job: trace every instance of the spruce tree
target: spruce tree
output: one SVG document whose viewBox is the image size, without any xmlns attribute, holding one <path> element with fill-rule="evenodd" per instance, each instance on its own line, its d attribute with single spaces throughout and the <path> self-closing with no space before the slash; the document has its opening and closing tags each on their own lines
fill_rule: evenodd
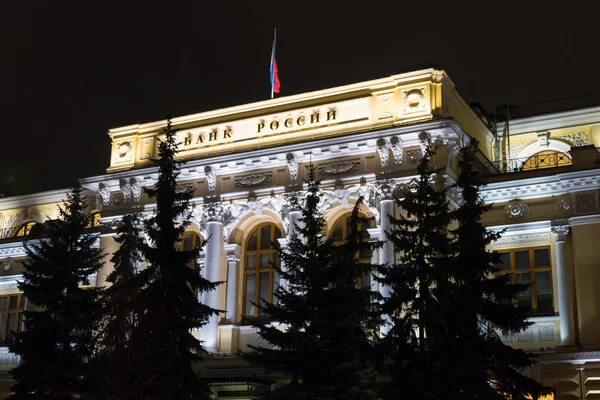
<svg viewBox="0 0 600 400">
<path fill-rule="evenodd" d="M 527 309 L 512 306 L 512 300 L 521 292 L 526 289 L 526 285 L 512 284 L 508 274 L 500 274 L 498 254 L 487 250 L 488 246 L 500 237 L 500 233 L 487 231 L 481 221 L 482 217 L 492 206 L 485 204 L 479 193 L 483 185 L 474 164 L 478 144 L 474 142 L 460 150 L 459 168 L 460 172 L 455 186 L 460 196 L 460 206 L 454 214 L 459 226 L 451 232 L 456 239 L 457 254 L 449 265 L 452 286 L 447 295 L 449 329 L 444 344 L 451 367 L 445 373 L 447 380 L 445 391 L 448 398 L 525 400 L 540 393 L 547 394 L 548 390 L 533 380 L 522 375 L 521 371 L 536 362 L 533 355 L 503 344 L 498 334 L 515 335 L 531 324 L 527 320 Z"/>
<path fill-rule="evenodd" d="M 101 292 L 102 316 L 99 320 L 95 340 L 96 344 L 94 367 L 98 381 L 98 390 L 103 393 L 102 397 L 109 399 L 131 399 L 135 397 L 137 375 L 136 370 L 140 366 L 133 357 L 132 346 L 132 335 L 143 312 L 144 304 L 141 304 L 139 294 L 141 289 L 137 275 L 143 263 L 141 252 L 143 241 L 141 233 L 141 218 L 137 213 L 124 216 L 118 225 L 115 240 L 120 246 L 111 259 L 114 269 L 106 279 L 111 285 Z"/>
<path fill-rule="evenodd" d="M 418 177 L 411 182 L 404 198 L 395 198 L 395 205 L 405 211 L 406 216 L 392 217 L 392 230 L 389 236 L 399 256 L 398 264 L 381 266 L 379 280 L 390 287 L 390 294 L 383 302 L 383 310 L 391 326 L 389 332 L 383 340 L 383 347 L 389 356 L 387 363 L 390 367 L 391 382 L 382 390 L 383 399 L 395 399 L 404 397 L 412 399 L 431 398 L 442 392 L 439 373 L 444 367 L 443 352 L 439 339 L 445 335 L 444 305 L 440 300 L 441 292 L 447 286 L 443 284 L 447 277 L 445 267 L 452 252 L 452 241 L 448 236 L 447 228 L 451 220 L 451 216 L 445 188 L 435 188 L 437 171 L 432 164 L 433 149 L 428 135 L 424 132 L 421 136 L 424 146 L 424 151 L 418 165 Z"/>
<path fill-rule="evenodd" d="M 90 221 L 80 184 L 75 184 L 61 208 L 58 220 L 51 220 L 46 223 L 45 237 L 35 244 L 26 244 L 27 258 L 24 264 L 23 281 L 17 284 L 29 303 L 28 311 L 24 311 L 24 331 L 16 335 L 16 343 L 10 346 L 10 351 L 21 356 L 21 362 L 11 373 L 16 383 L 13 387 L 12 399 L 68 399 L 89 397 L 92 384 L 90 379 L 89 362 L 92 351 L 92 329 L 98 306 L 96 289 L 81 287 L 90 285 L 90 277 L 98 271 L 102 264 L 103 255 L 97 244 L 98 236 L 86 230 Z"/>
<path fill-rule="evenodd" d="M 274 323 L 283 324 L 283 329 L 275 324 L 257 324 L 258 334 L 270 345 L 253 347 L 254 352 L 244 355 L 253 362 L 271 371 L 283 372 L 285 382 L 272 392 L 262 394 L 261 399 L 367 399 L 371 395 L 365 384 L 373 376 L 374 342 L 379 321 L 379 313 L 375 308 L 375 295 L 370 288 L 357 287 L 357 279 L 371 273 L 372 265 L 359 262 L 360 255 L 371 250 L 373 246 L 365 241 L 358 228 L 360 199 L 355 206 L 350 219 L 350 235 L 344 244 L 336 245 L 332 238 L 323 236 L 326 224 L 319 208 L 322 194 L 319 189 L 319 182 L 315 180 L 315 170 L 312 166 L 309 171 L 308 187 L 299 226 L 291 237 L 287 249 L 279 249 L 278 254 L 282 261 L 282 266 L 274 266 L 277 272 L 288 284 L 275 288 L 277 301 L 270 303 L 263 301 L 257 305 Z"/>
<path fill-rule="evenodd" d="M 185 251 L 177 250 L 178 244 L 190 222 L 192 192 L 177 185 L 180 163 L 175 160 L 178 145 L 175 131 L 169 120 L 158 148 L 159 153 L 155 163 L 158 168 L 158 179 L 154 187 L 143 189 L 148 196 L 157 200 L 155 214 L 145 222 L 145 230 L 152 244 L 142 245 L 142 254 L 148 266 L 139 273 L 140 302 L 146 307 L 132 336 L 132 357 L 136 360 L 137 388 L 134 399 L 171 399 L 175 400 L 208 398 L 208 390 L 195 373 L 193 367 L 205 352 L 199 340 L 190 331 L 201 328 L 217 310 L 200 303 L 196 294 L 214 290 L 218 284 L 204 279 L 197 270 L 189 267 L 189 262 L 198 256 L 200 249 Z"/>
</svg>

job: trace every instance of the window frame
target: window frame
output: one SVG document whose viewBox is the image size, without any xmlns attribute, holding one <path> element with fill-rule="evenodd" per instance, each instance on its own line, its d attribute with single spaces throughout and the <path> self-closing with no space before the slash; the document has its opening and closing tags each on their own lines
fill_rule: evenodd
<svg viewBox="0 0 600 400">
<path fill-rule="evenodd" d="M 256 319 L 260 319 L 259 311 L 259 307 L 254 307 L 253 315 L 247 315 L 247 302 L 248 304 L 247 293 L 248 275 L 254 275 L 254 296 L 253 303 L 260 304 L 260 277 L 261 273 L 269 272 L 268 293 L 268 302 L 272 303 L 274 299 L 275 277 L 276 272 L 272 265 L 276 262 L 275 257 L 277 252 L 278 244 L 276 240 L 283 237 L 283 233 L 279 226 L 274 222 L 264 222 L 255 226 L 250 232 L 245 240 L 243 266 L 242 311 L 241 315 L 243 320 Z M 266 226 L 271 226 L 270 237 L 271 242 L 269 248 L 262 249 L 262 229 Z M 269 267 L 260 267 L 260 255 L 269 255 Z M 256 261 L 255 268 L 251 269 L 248 268 L 248 256 L 254 256 Z M 255 249 L 249 249 L 250 240 L 255 232 L 257 236 Z M 279 237 L 275 234 L 279 231 Z"/>
<path fill-rule="evenodd" d="M 554 291 L 554 284 L 552 258 L 552 249 L 550 245 L 533 246 L 495 250 L 499 255 L 503 253 L 509 253 L 509 269 L 502 269 L 497 273 L 500 275 L 511 275 L 511 283 L 517 283 L 517 275 L 528 273 L 530 278 L 529 287 L 530 287 L 531 305 L 529 312 L 532 317 L 543 316 L 554 316 L 556 312 L 554 305 L 555 296 Z M 538 311 L 538 291 L 536 275 L 539 272 L 550 272 L 551 302 L 552 310 L 547 313 Z M 516 252 L 528 251 L 529 255 L 529 267 L 526 269 L 516 269 Z M 549 266 L 536 267 L 535 262 L 535 250 L 544 249 L 548 251 L 548 256 Z M 513 305 L 518 306 L 516 297 L 513 301 Z"/>
<path fill-rule="evenodd" d="M 339 245 L 344 244 L 348 237 L 348 228 L 349 220 L 352 215 L 352 212 L 346 212 L 338 217 L 331 226 L 329 233 L 329 237 L 331 237 L 333 241 L 334 245 Z M 334 235 L 336 229 L 341 222 L 342 224 L 342 240 L 335 240 Z M 359 257 L 358 263 L 368 264 L 372 263 L 372 254 L 368 257 Z M 358 221 L 358 229 L 361 234 L 368 233 L 367 229 L 372 228 L 371 224 L 365 229 L 363 229 L 363 221 Z M 356 285 L 357 288 L 363 288 L 363 278 L 358 278 Z M 363 218 L 367 219 L 368 217 L 360 211 L 358 214 L 359 218 Z M 366 242 L 370 241 L 368 237 L 362 239 Z M 368 283 L 372 284 L 371 278 Z"/>
<path fill-rule="evenodd" d="M 16 330 L 13 331 L 19 334 L 23 329 L 23 312 L 25 308 L 25 296 L 19 292 L 20 293 L 1 294 L 0 298 L 6 298 L 7 303 L 6 310 L 0 310 L 1 325 L 0 328 L 0 346 L 6 346 L 14 342 L 14 333 L 11 333 L 12 338 L 8 339 L 10 327 L 8 321 L 10 314 L 16 314 Z M 17 308 L 10 308 L 10 299 L 15 296 L 17 297 Z"/>
</svg>

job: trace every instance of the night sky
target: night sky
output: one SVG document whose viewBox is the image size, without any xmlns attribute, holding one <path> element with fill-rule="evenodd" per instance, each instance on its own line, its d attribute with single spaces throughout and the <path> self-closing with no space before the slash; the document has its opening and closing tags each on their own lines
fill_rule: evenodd
<svg viewBox="0 0 600 400">
<path fill-rule="evenodd" d="M 19 190 L 30 192 L 71 186 L 75 179 L 103 173 L 109 162 L 110 140 L 106 133 L 109 128 L 150 121 L 267 99 L 270 91 L 268 72 L 273 29 L 276 25 L 278 36 L 277 56 L 283 95 L 289 95 L 382 77 L 432 64 L 445 69 L 468 102 L 480 102 L 489 112 L 494 105 L 509 103 L 516 105 L 600 92 L 600 27 L 597 22 L 598 8 L 576 7 L 577 2 L 510 2 L 362 1 L 360 7 L 351 6 L 349 1 L 241 1 L 209 0 L 157 2 L 103 1 L 19 0 L 4 3 L 0 15 L 0 92 L 2 131 L 0 178 L 14 175 Z"/>
</svg>

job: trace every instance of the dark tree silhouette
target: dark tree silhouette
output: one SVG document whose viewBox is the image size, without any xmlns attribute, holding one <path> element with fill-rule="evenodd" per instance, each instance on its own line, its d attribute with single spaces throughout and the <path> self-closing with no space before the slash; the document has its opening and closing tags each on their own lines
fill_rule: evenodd
<svg viewBox="0 0 600 400">
<path fill-rule="evenodd" d="M 19 288 L 27 299 L 29 311 L 24 312 L 24 331 L 16 335 L 16 343 L 10 346 L 10 351 L 20 355 L 22 361 L 11 373 L 16 383 L 13 387 L 12 399 L 62 399 L 87 398 L 93 386 L 90 376 L 89 360 L 92 353 L 92 329 L 98 306 L 96 289 L 81 287 L 90 284 L 89 278 L 101 268 L 103 255 L 97 244 L 99 240 L 97 235 L 86 231 L 90 221 L 81 187 L 78 183 L 71 191 L 60 210 L 59 219 L 46 222 L 45 236 L 36 244 L 26 244 L 27 258 L 24 264 L 24 281 L 19 283 Z"/>
<path fill-rule="evenodd" d="M 142 254 L 148 265 L 138 274 L 141 304 L 146 306 L 132 337 L 132 355 L 136 362 L 137 385 L 136 399 L 195 399 L 208 398 L 207 386 L 199 379 L 193 369 L 194 363 L 198 362 L 205 351 L 198 339 L 190 332 L 201 327 L 218 311 L 198 302 L 197 294 L 215 289 L 218 284 L 204 279 L 197 270 L 188 267 L 189 262 L 200 253 L 198 248 L 188 251 L 177 250 L 177 245 L 189 224 L 191 191 L 177 186 L 176 180 L 179 173 L 179 162 L 175 161 L 178 146 L 175 133 L 169 121 L 159 144 L 159 157 L 154 161 L 159 173 L 155 187 L 143 189 L 148 196 L 156 199 L 156 212 L 145 223 L 145 230 L 152 244 L 142 245 Z"/>
<path fill-rule="evenodd" d="M 355 207 L 349 222 L 349 236 L 343 244 L 337 246 L 333 239 L 324 236 L 325 222 L 319 208 L 322 195 L 315 177 L 315 168 L 311 167 L 309 171 L 308 186 L 299 224 L 286 249 L 277 250 L 283 264 L 274 268 L 287 285 L 276 288 L 276 301 L 272 303 L 262 301 L 258 306 L 269 319 L 283 325 L 256 324 L 260 335 L 269 345 L 253 347 L 254 352 L 244 355 L 251 361 L 269 370 L 285 373 L 284 383 L 273 392 L 263 393 L 261 399 L 368 399 L 371 394 L 366 384 L 373 377 L 375 356 L 374 347 L 380 314 L 376 308 L 376 294 L 368 287 L 357 287 L 357 280 L 371 273 L 372 265 L 359 262 L 361 255 L 372 250 L 373 245 L 365 242 L 358 226 L 364 220 L 359 216 L 360 198 Z"/>
</svg>

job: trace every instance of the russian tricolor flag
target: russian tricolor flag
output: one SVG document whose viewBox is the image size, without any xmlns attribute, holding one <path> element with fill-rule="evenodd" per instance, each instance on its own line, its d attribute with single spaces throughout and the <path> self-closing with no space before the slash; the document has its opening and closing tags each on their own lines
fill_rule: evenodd
<svg viewBox="0 0 600 400">
<path fill-rule="evenodd" d="M 275 93 L 280 93 L 280 83 L 278 75 L 278 71 L 275 54 L 276 44 L 276 28 L 274 34 L 274 39 L 272 47 L 271 61 L 270 66 L 270 70 L 271 92 L 271 97 L 272 99 Z"/>
</svg>

